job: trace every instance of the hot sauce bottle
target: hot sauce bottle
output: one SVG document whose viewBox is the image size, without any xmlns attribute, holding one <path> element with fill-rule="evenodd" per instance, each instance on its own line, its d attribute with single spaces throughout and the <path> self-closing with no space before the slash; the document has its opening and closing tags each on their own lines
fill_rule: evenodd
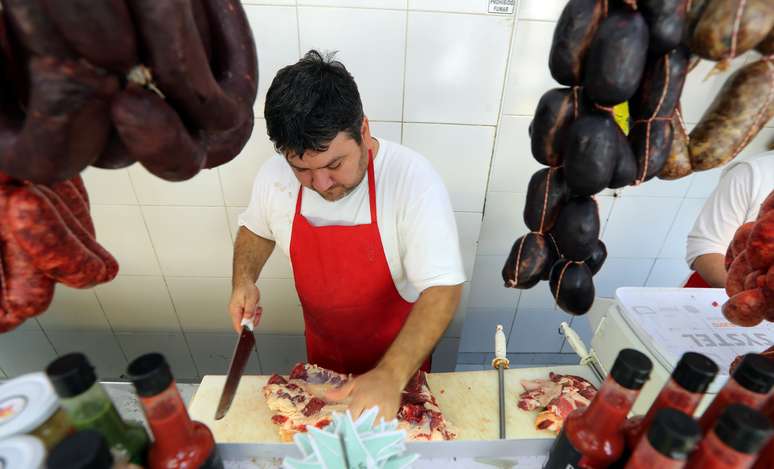
<svg viewBox="0 0 774 469">
<path fill-rule="evenodd" d="M 691 456 L 686 466 L 687 469 L 749 469 L 753 464 L 756 458 L 756 454 L 771 436 L 774 430 L 765 416 L 745 405 L 731 404 L 725 408 L 713 429 L 707 433 L 697 449 Z"/>
<path fill-rule="evenodd" d="M 688 457 L 695 447 L 701 437 L 701 429 L 693 418 L 682 412 L 672 408 L 663 408 L 657 412 L 652 419 L 646 437 L 641 439 L 634 450 L 627 464 L 624 469 L 682 469 L 685 465 Z"/>
<path fill-rule="evenodd" d="M 544 469 L 594 469 L 605 468 L 620 458 L 626 442 L 620 428 L 652 370 L 652 362 L 641 352 L 631 349 L 623 349 L 619 354 L 607 378 L 595 397 L 587 408 L 574 410 L 566 419 L 561 432 L 554 443 Z"/>
<path fill-rule="evenodd" d="M 218 453 L 212 433 L 204 424 L 191 420 L 176 385 L 168 364 L 162 355 L 155 353 L 139 356 L 128 366 L 128 374 L 137 392 L 154 439 L 148 455 L 149 469 L 223 469 L 223 463 Z"/>
<path fill-rule="evenodd" d="M 700 425 L 704 433 L 708 432 L 713 426 L 725 408 L 731 404 L 744 404 L 756 410 L 760 409 L 766 401 L 768 394 L 774 385 L 774 362 L 758 354 L 747 354 L 744 358 L 699 420 Z"/>
<path fill-rule="evenodd" d="M 753 467 L 755 469 L 769 469 L 774 468 L 774 439 L 773 437 L 765 447 L 761 450 Z M 774 393 L 769 396 L 769 398 L 761 412 L 768 417 L 771 424 L 774 425 Z"/>
<path fill-rule="evenodd" d="M 664 386 L 644 417 L 639 416 L 631 418 L 624 425 L 624 431 L 629 449 L 635 448 L 642 437 L 647 431 L 659 411 L 666 408 L 676 409 L 690 416 L 693 415 L 707 389 L 719 371 L 718 366 L 709 358 L 701 354 L 693 352 L 686 352 L 677 364 L 669 380 Z"/>
</svg>

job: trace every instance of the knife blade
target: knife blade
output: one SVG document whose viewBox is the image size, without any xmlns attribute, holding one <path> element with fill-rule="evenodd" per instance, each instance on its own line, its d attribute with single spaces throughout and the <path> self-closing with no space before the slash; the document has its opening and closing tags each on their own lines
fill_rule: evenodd
<svg viewBox="0 0 774 469">
<path fill-rule="evenodd" d="M 215 420 L 220 420 L 225 416 L 231 405 L 244 370 L 252 352 L 255 348 L 255 337 L 253 331 L 254 327 L 252 318 L 242 320 L 242 329 L 238 340 L 229 366 L 228 373 L 218 405 L 215 416 Z"/>
</svg>

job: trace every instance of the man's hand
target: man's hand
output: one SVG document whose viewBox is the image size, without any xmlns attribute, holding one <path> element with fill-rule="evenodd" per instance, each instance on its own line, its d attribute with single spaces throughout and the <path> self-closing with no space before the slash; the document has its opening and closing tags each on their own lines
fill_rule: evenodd
<svg viewBox="0 0 774 469">
<path fill-rule="evenodd" d="M 249 284 L 237 287 L 233 289 L 229 305 L 229 313 L 231 317 L 233 327 L 237 333 L 241 332 L 241 322 L 243 318 L 250 318 L 254 317 L 253 323 L 257 326 L 263 309 L 258 305 L 260 298 L 260 294 L 259 290 L 255 284 L 249 282 Z"/>
<path fill-rule="evenodd" d="M 325 397 L 331 401 L 340 402 L 350 398 L 349 409 L 354 419 L 358 418 L 363 412 L 375 406 L 379 407 L 379 417 L 383 417 L 387 421 L 395 419 L 400 406 L 403 385 L 389 371 L 377 367 L 369 372 L 348 381 L 341 387 L 328 392 Z"/>
</svg>

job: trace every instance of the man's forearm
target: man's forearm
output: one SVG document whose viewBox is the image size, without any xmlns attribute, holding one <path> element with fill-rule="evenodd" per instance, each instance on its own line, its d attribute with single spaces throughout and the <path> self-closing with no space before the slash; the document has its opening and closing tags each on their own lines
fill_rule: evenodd
<svg viewBox="0 0 774 469">
<path fill-rule="evenodd" d="M 713 253 L 699 256 L 693 263 L 693 268 L 712 288 L 721 288 L 725 287 L 727 275 L 725 267 L 725 256 L 721 254 Z"/>
<path fill-rule="evenodd" d="M 380 362 L 378 367 L 386 370 L 393 374 L 400 381 L 401 389 L 421 365 L 433 349 L 452 320 L 459 304 L 463 285 L 431 287 L 422 292 L 409 315 L 407 320 L 399 334 Z"/>
<path fill-rule="evenodd" d="M 234 247 L 232 287 L 246 283 L 255 283 L 263 267 L 274 249 L 275 242 L 264 238 L 253 233 L 244 227 L 240 227 L 237 236 Z"/>
</svg>

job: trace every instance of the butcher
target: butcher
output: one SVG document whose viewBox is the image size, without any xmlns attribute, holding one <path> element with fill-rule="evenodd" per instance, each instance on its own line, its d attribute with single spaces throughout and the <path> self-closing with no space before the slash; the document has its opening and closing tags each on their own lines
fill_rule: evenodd
<svg viewBox="0 0 774 469">
<path fill-rule="evenodd" d="M 357 376 L 327 396 L 334 401 L 347 400 L 354 416 L 377 404 L 383 417 L 394 418 L 399 407 L 401 391 L 418 369 L 429 371 L 431 353 L 454 317 L 465 279 L 454 215 L 448 193 L 439 175 L 422 155 L 399 144 L 373 136 L 353 77 L 341 62 L 312 50 L 299 61 L 278 71 L 267 93 L 264 112 L 268 135 L 278 153 L 263 165 L 255 178 L 248 208 L 238 217 L 239 228 L 234 248 L 232 288 L 229 311 L 235 330 L 244 318 L 260 318 L 260 296 L 273 294 L 269 291 L 260 292 L 255 284 L 275 246 L 290 258 L 296 288 L 304 313 L 307 361 L 332 370 Z"/>
<path fill-rule="evenodd" d="M 687 239 L 686 260 L 693 272 L 684 287 L 692 288 L 724 288 L 726 283 L 725 254 L 737 229 L 745 223 L 756 219 L 761 205 L 774 187 L 774 151 L 765 152 L 735 159 L 724 168 L 717 187 L 704 205 Z"/>
</svg>

